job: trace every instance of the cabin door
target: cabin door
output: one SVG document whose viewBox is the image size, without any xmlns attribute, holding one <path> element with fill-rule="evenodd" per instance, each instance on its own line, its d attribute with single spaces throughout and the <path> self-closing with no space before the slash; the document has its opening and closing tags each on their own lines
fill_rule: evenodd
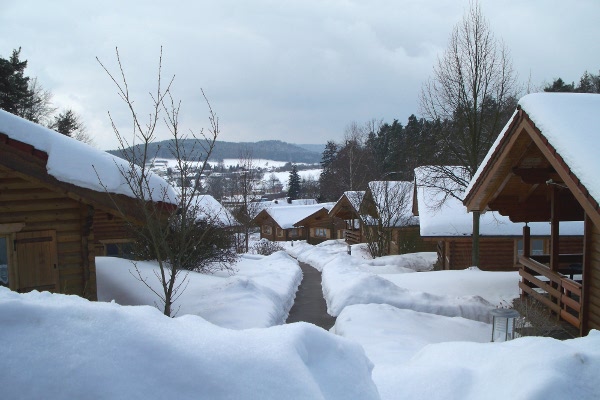
<svg viewBox="0 0 600 400">
<path fill-rule="evenodd" d="M 56 233 L 53 229 L 47 231 L 25 232 L 16 233 L 14 243 L 17 278 L 15 287 L 10 288 L 19 292 L 28 292 L 32 290 L 60 292 L 58 281 L 59 275 L 58 276 Z"/>
</svg>

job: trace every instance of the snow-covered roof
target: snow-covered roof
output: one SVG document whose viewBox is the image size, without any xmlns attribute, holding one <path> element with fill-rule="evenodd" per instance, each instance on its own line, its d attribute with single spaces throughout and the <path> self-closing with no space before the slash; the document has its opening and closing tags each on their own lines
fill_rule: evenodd
<svg viewBox="0 0 600 400">
<path fill-rule="evenodd" d="M 365 191 L 347 191 L 342 195 L 347 198 L 353 208 L 358 212 L 360 211 L 360 207 L 365 194 Z"/>
<path fill-rule="evenodd" d="M 379 215 L 384 224 L 388 224 L 394 227 L 411 226 L 419 224 L 419 218 L 412 215 L 413 182 L 403 181 L 370 181 L 368 186 Z M 365 222 L 369 225 L 373 222 L 369 216 L 365 216 Z"/>
<path fill-rule="evenodd" d="M 198 219 L 207 220 L 215 222 L 225 227 L 235 226 L 237 223 L 232 214 L 213 197 L 209 195 L 200 195 L 195 197 L 196 203 L 195 203 L 198 207 Z"/>
<path fill-rule="evenodd" d="M 597 172 L 600 168 L 600 140 L 598 140 L 600 131 L 600 94 L 570 93 L 534 93 L 525 96 L 519 100 L 519 105 L 527 114 L 548 141 L 557 151 L 574 174 L 588 190 L 595 200 L 600 201 L 600 182 Z M 507 132 L 514 117 L 511 118 L 489 151 L 466 191 L 468 193 L 481 173 L 483 168 L 487 165 L 492 155 Z"/>
<path fill-rule="evenodd" d="M 436 207 L 443 198 L 444 194 L 438 189 L 421 185 L 428 167 L 420 167 L 415 169 L 415 181 L 417 185 L 417 197 L 420 220 L 420 228 L 421 236 L 428 237 L 446 237 L 471 236 L 473 217 L 467 210 L 462 201 L 457 198 L 449 196 L 440 207 Z M 525 224 L 511 222 L 509 218 L 496 212 L 487 212 L 480 215 L 480 236 L 522 236 L 522 229 Z M 574 222 L 560 222 L 560 235 L 583 235 L 583 222 Z M 531 235 L 538 236 L 546 236 L 550 234 L 550 224 L 546 222 L 529 223 Z M 464 195 L 464 191 L 456 190 L 455 195 L 462 199 Z"/>
<path fill-rule="evenodd" d="M 305 205 L 298 205 L 296 206 L 292 205 L 269 208 L 265 210 L 275 221 L 282 229 L 289 229 L 294 228 L 294 224 L 306 218 L 323 208 L 329 211 L 333 207 L 334 203 L 319 203 L 321 204 Z"/>
<path fill-rule="evenodd" d="M 305 205 L 313 205 L 317 204 L 317 199 L 299 199 L 291 200 L 291 204 L 287 201 L 289 200 L 285 198 L 275 199 L 276 200 L 258 202 L 252 203 L 251 211 L 252 217 L 253 217 L 263 210 L 282 207 L 296 206 Z"/>
<path fill-rule="evenodd" d="M 135 198 L 135 196 L 127 184 L 121 171 L 127 171 L 130 167 L 127 161 L 92 147 L 75 139 L 71 138 L 2 110 L 0 110 L 0 132 L 15 140 L 31 145 L 36 149 L 45 152 L 48 156 L 46 167 L 48 174 L 60 181 L 102 193 L 109 192 Z M 149 180 L 151 199 L 155 201 L 163 201 L 175 203 L 177 196 L 172 187 L 163 179 L 157 175 L 151 173 Z"/>
</svg>

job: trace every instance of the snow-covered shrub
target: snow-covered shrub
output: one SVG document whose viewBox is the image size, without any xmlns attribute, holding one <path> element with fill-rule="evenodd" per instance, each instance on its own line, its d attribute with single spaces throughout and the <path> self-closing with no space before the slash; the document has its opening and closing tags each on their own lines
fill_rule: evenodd
<svg viewBox="0 0 600 400">
<path fill-rule="evenodd" d="M 283 247 L 277 242 L 273 242 L 267 239 L 263 238 L 256 242 L 252 247 L 252 253 L 267 256 L 279 251 L 283 250 Z"/>
</svg>

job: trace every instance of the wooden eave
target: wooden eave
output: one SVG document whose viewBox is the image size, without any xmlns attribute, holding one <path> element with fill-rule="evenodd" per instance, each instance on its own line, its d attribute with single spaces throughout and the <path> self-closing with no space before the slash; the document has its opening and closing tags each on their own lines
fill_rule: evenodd
<svg viewBox="0 0 600 400">
<path fill-rule="evenodd" d="M 358 210 L 355 209 L 350 201 L 344 193 L 328 213 L 331 217 L 335 217 L 346 220 L 358 218 L 359 216 Z"/>
<path fill-rule="evenodd" d="M 267 210 L 261 210 L 254 218 L 255 224 L 256 222 L 259 226 L 267 222 L 279 228 L 279 229 L 283 229 L 268 212 Z"/>
<path fill-rule="evenodd" d="M 600 226 L 600 208 L 598 203 L 570 169 L 562 157 L 532 121 L 524 110 L 519 110 L 487 163 L 465 199 L 464 203 L 468 211 L 494 210 L 516 222 L 550 221 L 550 207 L 551 191 L 556 191 L 557 198 L 561 206 L 558 212 L 558 219 L 564 221 L 580 221 L 584 219 L 584 213 L 590 216 L 595 223 Z"/>
<path fill-rule="evenodd" d="M 323 207 L 312 214 L 299 221 L 294 224 L 294 227 L 301 227 L 310 225 L 315 222 L 320 222 L 324 220 L 330 220 L 329 211 Z"/>
<path fill-rule="evenodd" d="M 96 191 L 61 181 L 47 173 L 46 165 L 48 158 L 47 153 L 36 149 L 31 145 L 12 139 L 4 134 L 0 133 L 0 164 L 10 170 L 17 176 L 27 181 L 32 182 L 51 191 L 61 194 L 78 202 L 89 205 L 130 221 L 139 223 L 143 221 L 137 200 L 124 195 Z M 167 203 L 156 203 L 162 208 L 170 210 L 177 206 Z"/>
</svg>

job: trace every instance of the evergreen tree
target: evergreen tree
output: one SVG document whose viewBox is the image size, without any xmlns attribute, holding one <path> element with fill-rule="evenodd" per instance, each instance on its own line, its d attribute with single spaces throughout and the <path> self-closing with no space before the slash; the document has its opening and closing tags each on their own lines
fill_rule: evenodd
<svg viewBox="0 0 600 400">
<path fill-rule="evenodd" d="M 323 153 L 321 162 L 322 170 L 319 180 L 319 198 L 324 201 L 335 201 L 339 196 L 336 197 L 337 193 L 336 189 L 336 172 L 334 168 L 334 164 L 338 153 L 338 147 L 336 143 L 332 141 L 328 141 L 325 149 Z"/>
<path fill-rule="evenodd" d="M 561 78 L 557 78 L 551 85 L 549 85 L 544 88 L 544 92 L 574 92 L 575 90 L 574 85 L 573 83 L 569 84 L 565 84 L 565 83 Z"/>
<path fill-rule="evenodd" d="M 297 169 L 296 165 L 292 165 L 292 169 L 289 175 L 289 183 L 288 196 L 290 200 L 294 200 L 299 198 L 301 189 L 301 180 L 299 175 Z"/>
<path fill-rule="evenodd" d="M 24 71 L 27 66 L 27 61 L 21 61 L 20 58 L 21 47 L 17 50 L 14 50 L 10 58 L 6 59 L 0 57 L 0 108 L 15 115 L 23 116 L 23 111 L 33 106 L 33 95 L 29 88 L 29 77 L 25 76 Z"/>
<path fill-rule="evenodd" d="M 73 138 L 73 134 L 78 131 L 82 130 L 83 126 L 78 116 L 71 110 L 67 110 L 61 113 L 60 113 L 54 117 L 54 121 L 51 123 L 50 128 L 60 133 Z"/>
</svg>

